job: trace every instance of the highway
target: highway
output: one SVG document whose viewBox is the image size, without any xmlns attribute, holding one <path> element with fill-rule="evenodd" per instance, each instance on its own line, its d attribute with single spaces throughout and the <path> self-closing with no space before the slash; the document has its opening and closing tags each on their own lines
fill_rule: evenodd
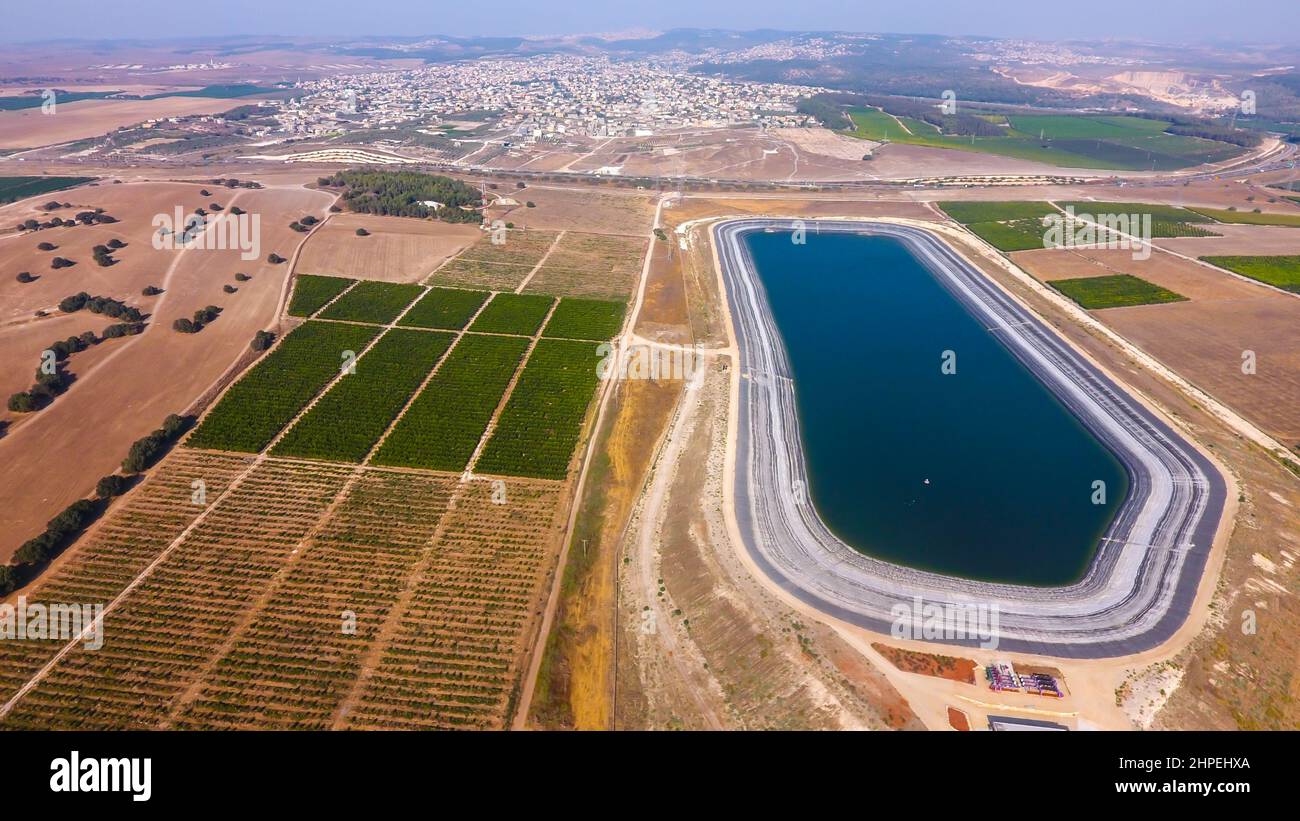
<svg viewBox="0 0 1300 821">
<path fill-rule="evenodd" d="M 771 228 L 791 230 L 792 220 L 738 219 L 718 223 L 713 229 L 739 352 L 739 416 L 732 492 L 735 514 L 747 553 L 773 582 L 805 603 L 841 620 L 887 634 L 918 599 L 925 605 L 977 605 L 997 610 L 997 649 L 1075 658 L 1116 657 L 1154 648 L 1173 636 L 1189 615 L 1225 504 L 1226 481 L 1203 454 L 1115 384 L 937 237 L 919 228 L 878 222 L 805 221 L 808 232 L 849 232 L 895 237 L 1061 401 L 1126 466 L 1131 487 L 1083 579 L 1069 586 L 1045 588 L 979 582 L 931 573 L 873 559 L 845 544 L 824 525 L 810 499 L 790 368 L 760 280 L 743 240 L 747 233 Z M 982 636 L 934 638 L 946 644 L 978 645 Z"/>
</svg>

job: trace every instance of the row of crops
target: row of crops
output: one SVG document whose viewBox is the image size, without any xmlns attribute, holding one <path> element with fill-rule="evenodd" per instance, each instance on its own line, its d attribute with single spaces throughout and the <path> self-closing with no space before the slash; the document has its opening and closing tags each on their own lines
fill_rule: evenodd
<svg viewBox="0 0 1300 821">
<path fill-rule="evenodd" d="M 291 316 L 310 317 L 354 284 L 355 280 L 341 278 L 312 275 L 297 275 L 288 311 Z"/>
<path fill-rule="evenodd" d="M 949 216 L 998 249 L 1007 252 L 1039 249 L 1050 247 L 1043 218 L 1049 216 L 1065 217 L 1065 208 L 1077 216 L 1077 226 L 1089 231 L 1087 223 L 1096 222 L 1122 227 L 1127 224 L 1127 234 L 1141 234 L 1144 230 L 1144 221 L 1149 217 L 1151 238 L 1200 237 L 1220 236 L 1206 226 L 1215 224 L 1213 219 L 1196 210 L 1170 205 L 1137 203 L 1086 201 L 1065 201 L 1056 203 L 1060 210 L 1050 202 L 986 201 L 949 201 L 937 203 Z M 1098 228 L 1094 240 L 1107 243 L 1112 238 L 1107 230 Z M 1111 222 L 1116 217 L 1127 217 L 1127 222 Z"/>
<path fill-rule="evenodd" d="M 563 480 L 580 434 L 582 423 L 598 382 L 599 353 L 596 346 L 588 342 L 551 339 L 542 339 L 537 343 L 475 468 L 479 472 Z"/>
<path fill-rule="evenodd" d="M 513 334 L 525 336 L 535 335 L 541 327 L 555 300 L 549 295 L 497 293 L 478 316 L 470 327 L 471 331 L 486 333 Z"/>
<path fill-rule="evenodd" d="M 274 454 L 361 463 L 451 344 L 455 336 L 448 333 L 393 329 L 379 339 L 356 364 L 355 372 L 346 374 L 285 435 L 273 450 Z"/>
<path fill-rule="evenodd" d="M 376 464 L 453 471 L 459 471 L 465 468 L 527 349 L 529 342 L 521 337 L 464 335 L 371 459 Z"/>
<path fill-rule="evenodd" d="M 603 341 L 613 338 L 621 328 L 625 307 L 622 302 L 575 298 L 563 298 L 555 309 L 543 332 L 543 336 L 572 339 Z"/>
<path fill-rule="evenodd" d="M 103 648 L 93 649 L 78 643 L 39 684 L 27 693 L 5 720 L 4 727 L 60 729 L 138 729 L 164 725 L 190 685 L 204 676 L 208 665 L 263 592 L 297 551 L 343 488 L 354 468 L 319 464 L 307 466 L 265 462 L 255 468 L 190 531 L 175 549 L 106 617 Z M 159 500 L 178 510 L 202 511 L 206 505 L 194 505 L 188 485 L 182 494 Z M 257 703 L 249 701 L 245 708 L 257 711 Z M 91 601 L 77 596 L 65 601 Z"/>
<path fill-rule="evenodd" d="M 407 306 L 422 295 L 423 289 L 418 285 L 372 281 L 361 281 L 321 313 L 321 318 L 365 323 L 386 324 L 393 322 Z"/>
<path fill-rule="evenodd" d="M 214 409 L 208 414 L 188 441 L 192 447 L 250 452 L 260 452 L 340 370 L 348 353 L 359 354 L 382 329 L 376 326 L 355 325 L 309 321 L 291 333 L 227 392 Z"/>
<path fill-rule="evenodd" d="M 482 306 L 489 296 L 489 292 L 433 287 L 402 318 L 400 324 L 404 326 L 448 330 L 462 330 Z"/>
</svg>

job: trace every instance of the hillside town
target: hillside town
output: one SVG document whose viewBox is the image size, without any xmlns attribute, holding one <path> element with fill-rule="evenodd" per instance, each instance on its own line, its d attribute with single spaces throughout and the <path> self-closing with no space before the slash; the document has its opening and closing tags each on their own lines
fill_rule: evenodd
<svg viewBox="0 0 1300 821">
<path fill-rule="evenodd" d="M 601 57 L 554 55 L 526 59 L 488 59 L 430 66 L 414 70 L 329 77 L 302 83 L 306 96 L 285 106 L 278 117 L 285 131 L 296 134 L 321 134 L 350 127 L 378 129 L 417 125 L 432 135 L 474 128 L 489 119 L 495 127 L 525 142 L 571 136 L 593 137 L 649 136 L 669 129 L 745 125 L 776 127 L 803 124 L 805 117 L 794 112 L 796 100 L 818 90 L 798 85 L 736 82 L 684 71 L 656 60 L 616 61 Z"/>
</svg>

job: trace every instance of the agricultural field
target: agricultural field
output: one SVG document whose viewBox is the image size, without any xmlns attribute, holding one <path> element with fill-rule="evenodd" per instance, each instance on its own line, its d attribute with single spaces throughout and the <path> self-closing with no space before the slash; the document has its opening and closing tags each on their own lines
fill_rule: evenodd
<svg viewBox="0 0 1300 821">
<path fill-rule="evenodd" d="M 308 317 L 313 315 L 333 299 L 353 285 L 356 280 L 314 275 L 296 275 L 292 296 L 287 311 L 291 316 Z"/>
<path fill-rule="evenodd" d="M 472 246 L 434 271 L 427 280 L 426 284 L 490 290 L 514 291 L 542 259 L 557 237 L 557 233 L 549 231 L 524 231 L 510 230 L 505 232 L 505 241 L 495 245 L 490 234 L 482 237 Z"/>
<path fill-rule="evenodd" d="M 380 331 L 379 327 L 309 321 L 289 334 L 253 368 L 227 391 L 215 408 L 209 412 L 187 442 L 191 447 L 259 453 L 341 369 L 345 352 L 360 353 Z"/>
<path fill-rule="evenodd" d="M 583 296 L 626 300 L 640 275 L 646 244 L 645 238 L 566 232 L 524 289 L 526 293 L 543 293 L 564 296 Z"/>
<path fill-rule="evenodd" d="M 1222 223 L 1237 224 L 1279 226 L 1300 227 L 1300 213 L 1286 213 L 1242 211 L 1234 211 L 1225 209 L 1193 208 L 1196 212 Z"/>
<path fill-rule="evenodd" d="M 1101 214 L 1138 216 L 1141 220 L 1147 214 L 1151 214 L 1152 238 L 1205 237 L 1216 237 L 1221 235 L 1203 226 L 1214 222 L 1210 217 L 1192 210 L 1178 206 L 1155 204 L 1088 201 L 1057 202 L 1062 209 L 1072 208 L 1075 214 L 1095 219 Z M 1137 232 L 1141 226 L 1135 225 L 1130 230 L 1131 234 Z"/>
<path fill-rule="evenodd" d="M 859 109 L 849 111 L 855 127 L 844 131 L 847 135 L 870 140 L 992 154 L 1068 168 L 1144 171 L 1169 171 L 1226 160 L 1241 155 L 1243 150 L 1231 144 L 1210 140 L 1165 133 L 1170 122 L 1125 116 L 1013 115 L 1007 119 L 1008 127 L 1003 135 L 973 137 L 943 134 L 931 124 L 906 117 L 895 118 L 874 109 Z"/>
<path fill-rule="evenodd" d="M 1043 217 L 1061 213 L 1048 202 L 1002 202 L 950 201 L 938 203 L 939 207 L 950 216 L 999 250 L 1009 252 L 1043 248 L 1046 228 L 1042 221 Z"/>
<path fill-rule="evenodd" d="M 558 556 L 562 484 L 508 480 L 502 504 L 491 483 L 479 481 L 462 484 L 460 494 L 446 516 L 435 549 L 426 551 L 422 565 L 412 577 L 410 596 L 390 614 L 391 635 L 378 643 L 373 671 L 356 684 L 355 700 L 338 726 L 350 729 L 377 728 L 484 729 L 505 727 L 511 717 L 528 647 L 535 631 L 548 578 Z"/>
<path fill-rule="evenodd" d="M 528 340 L 517 337 L 467 335 L 463 336 L 372 458 L 373 464 L 452 471 L 465 469 L 528 348 Z"/>
<path fill-rule="evenodd" d="M 1019 201 L 943 201 L 935 203 L 954 220 L 968 226 L 975 223 L 998 222 L 1031 219 L 1041 220 L 1042 217 L 1060 213 L 1051 203 L 1045 202 Z"/>
<path fill-rule="evenodd" d="M 309 534 L 354 470 L 344 466 L 263 463 L 244 475 L 229 495 L 209 510 L 166 558 L 106 616 L 105 647 L 94 651 L 78 643 L 40 683 L 20 701 L 4 722 L 4 727 L 60 729 L 140 729 L 162 725 L 187 687 L 203 675 L 208 663 L 257 602 L 261 594 Z M 203 505 L 192 505 L 188 488 L 183 497 L 157 503 L 203 510 Z M 140 529 L 147 533 L 151 525 L 142 522 Z"/>
<path fill-rule="evenodd" d="M 423 289 L 419 285 L 368 281 L 361 281 L 321 313 L 320 318 L 356 322 L 387 324 L 397 319 L 404 309 L 423 293 Z"/>
<path fill-rule="evenodd" d="M 331 276 L 395 282 L 418 283 L 443 262 L 473 244 L 482 234 L 478 226 L 417 218 L 348 213 L 334 215 L 314 232 L 303 246 L 298 262 L 298 269 Z"/>
<path fill-rule="evenodd" d="M 452 330 L 461 330 L 482 306 L 489 296 L 489 292 L 433 287 L 401 319 L 400 325 L 410 327 Z"/>
<path fill-rule="evenodd" d="M 1114 275 L 1048 281 L 1048 285 L 1076 302 L 1082 307 L 1089 310 L 1186 301 L 1186 297 L 1131 275 Z"/>
<path fill-rule="evenodd" d="M 1287 256 L 1207 256 L 1199 257 L 1202 261 L 1273 286 L 1296 293 L 1300 293 L 1300 256 L 1291 255 Z"/>
<path fill-rule="evenodd" d="M 32 603 L 110 601 L 203 512 L 205 506 L 193 503 L 194 481 L 201 478 L 209 499 L 216 499 L 251 462 L 251 457 L 201 453 L 180 449 L 154 469 L 132 496 L 114 506 L 93 534 L 84 537 L 31 589 L 23 592 Z M 6 701 L 63 646 L 61 641 L 1 641 L 0 646 L 0 701 Z M 70 698 L 67 709 L 74 707 Z"/>
<path fill-rule="evenodd" d="M 344 374 L 273 448 L 273 454 L 358 463 L 362 462 L 450 346 L 455 336 L 448 333 L 396 329 L 386 332 L 356 363 L 355 373 Z"/>
<path fill-rule="evenodd" d="M 430 549 L 457 482 L 451 477 L 367 470 L 348 487 L 335 512 L 317 528 L 268 590 L 255 613 L 247 614 L 240 628 L 224 641 L 219 657 L 209 662 L 210 672 L 172 706 L 176 729 L 329 729 L 358 681 L 364 662 L 401 599 L 404 583 L 412 576 L 424 552 Z M 343 631 L 344 610 L 355 615 L 355 631 Z"/>
<path fill-rule="evenodd" d="M 529 294 L 497 293 L 479 315 L 470 327 L 471 331 L 487 333 L 512 334 L 526 336 L 535 335 L 545 319 L 555 299 L 549 295 Z"/>
<path fill-rule="evenodd" d="M 564 479 L 598 381 L 599 347 L 589 342 L 543 339 L 538 342 L 521 375 L 475 468 L 481 473 Z"/>
<path fill-rule="evenodd" d="M 61 191 L 94 181 L 95 177 L 57 176 L 15 176 L 11 177 L 0 177 L 0 205 L 12 203 L 23 199 L 57 191 Z"/>
<path fill-rule="evenodd" d="M 613 338 L 621 328 L 626 305 L 620 302 L 564 297 L 559 303 L 543 331 L 543 336 L 572 339 L 603 341 Z"/>
</svg>

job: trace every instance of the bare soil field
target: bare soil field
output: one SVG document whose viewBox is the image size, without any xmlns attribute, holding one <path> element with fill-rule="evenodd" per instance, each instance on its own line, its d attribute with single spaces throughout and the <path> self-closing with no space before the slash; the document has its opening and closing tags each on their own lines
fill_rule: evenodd
<svg viewBox="0 0 1300 821">
<path fill-rule="evenodd" d="M 287 227 L 289 222 L 309 212 L 323 217 L 331 198 L 323 193 L 294 188 L 231 192 L 213 190 L 214 198 L 262 216 L 261 246 L 258 258 L 247 262 L 236 249 L 156 251 L 145 241 L 135 241 L 122 251 L 123 269 L 129 260 L 166 292 L 149 303 L 151 318 L 142 335 L 106 342 L 93 351 L 73 355 L 72 369 L 78 379 L 46 409 L 12 420 L 11 428 L 0 442 L 0 456 L 7 468 L 0 476 L 0 505 L 6 512 L 6 527 L 0 535 L 0 558 L 5 558 L 69 503 L 88 494 L 98 479 L 116 469 L 132 442 L 154 430 L 166 415 L 184 411 L 245 354 L 256 330 L 273 327 L 288 267 L 265 262 L 268 252 L 289 258 L 302 237 Z M 110 227 L 126 232 L 136 231 L 156 213 L 169 213 L 176 197 L 167 188 L 129 209 L 123 205 L 108 209 L 122 221 Z M 210 304 L 224 308 L 220 317 L 197 334 L 179 334 L 171 328 L 173 321 Z M 51 341 L 39 322 L 24 326 L 44 343 Z M 87 260 L 57 273 L 77 275 L 95 265 Z M 131 184 L 99 189 L 130 198 Z M 103 351 L 102 358 L 90 368 L 77 359 Z M 65 284 L 48 296 L 82 290 Z M 232 279 L 235 272 L 246 272 L 252 279 L 241 283 Z M 27 238 L 4 238 L 0 246 L 15 242 L 27 245 Z M 233 295 L 222 292 L 227 284 L 239 289 Z M 103 269 L 110 278 L 119 266 Z M 146 300 L 136 295 L 129 303 L 138 304 Z"/>
<path fill-rule="evenodd" d="M 1129 250 L 1037 250 L 1012 254 L 1015 263 L 1042 280 L 1123 273 L 1131 274 L 1190 298 L 1188 302 L 1106 309 L 1094 315 L 1198 386 L 1225 402 L 1289 446 L 1300 445 L 1300 299 L 1258 286 L 1191 261 L 1157 251 L 1146 261 L 1133 260 Z M 1257 373 L 1243 373 L 1243 353 L 1255 352 Z"/>
<path fill-rule="evenodd" d="M 1232 255 L 1288 255 L 1300 253 L 1300 229 L 1283 226 L 1223 225 L 1213 225 L 1213 231 L 1222 237 L 1161 239 L 1155 242 L 1156 246 L 1189 256 Z"/>
<path fill-rule="evenodd" d="M 871 645 L 899 669 L 905 672 L 941 678 L 971 684 L 976 684 L 976 664 L 973 660 L 940 654 L 920 653 L 877 643 Z"/>
<path fill-rule="evenodd" d="M 587 233 L 641 235 L 649 231 L 655 208 L 653 198 L 641 191 L 607 192 L 594 189 L 531 186 L 520 190 L 508 190 L 503 187 L 500 193 L 519 202 L 518 206 L 490 210 L 490 219 L 501 219 L 521 228 L 546 231 L 575 230 Z M 534 202 L 535 208 L 526 207 L 528 201 Z"/>
<path fill-rule="evenodd" d="M 524 291 L 569 296 L 578 296 L 626 300 L 640 275 L 647 241 L 645 237 L 629 237 L 581 233 L 569 231 L 563 235 L 525 287 Z"/>
<path fill-rule="evenodd" d="M 478 241 L 438 268 L 427 278 L 426 284 L 505 291 L 513 291 L 521 284 L 543 258 L 554 243 L 559 234 L 538 230 L 510 230 L 505 233 L 503 241 L 497 244 L 489 234 L 482 234 Z"/>
<path fill-rule="evenodd" d="M 422 281 L 437 267 L 481 238 L 483 233 L 477 226 L 397 217 L 388 217 L 349 213 L 335 215 L 324 227 L 314 233 L 304 245 L 294 273 L 319 274 L 351 278 L 413 283 Z M 369 231 L 369 236 L 356 236 L 357 228 Z"/>
<path fill-rule="evenodd" d="M 72 141 L 101 135 L 118 128 L 158 118 L 222 112 L 257 99 L 247 97 L 236 100 L 193 97 L 171 97 L 152 100 L 86 100 L 56 105 L 53 114 L 43 114 L 40 108 L 33 108 L 0 112 L 0 148 L 30 148 Z"/>
<path fill-rule="evenodd" d="M 828 129 L 827 128 L 780 128 L 769 132 L 774 136 L 790 143 L 797 150 L 842 160 L 860 161 L 863 156 L 878 146 L 878 143 L 852 138 Z"/>
</svg>

